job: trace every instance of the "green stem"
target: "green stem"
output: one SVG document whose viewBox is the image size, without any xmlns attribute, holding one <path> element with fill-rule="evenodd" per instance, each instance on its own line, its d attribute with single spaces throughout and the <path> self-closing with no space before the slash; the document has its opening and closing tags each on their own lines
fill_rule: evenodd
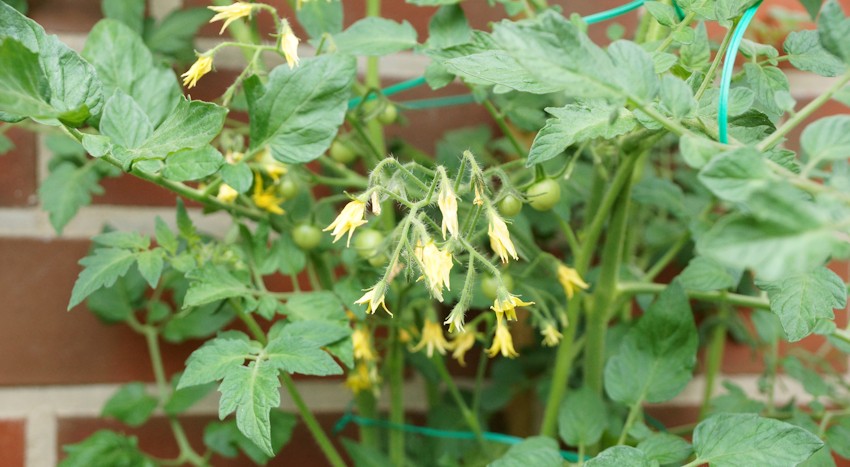
<svg viewBox="0 0 850 467">
<path fill-rule="evenodd" d="M 569 326 L 564 330 L 562 340 L 558 347 L 550 391 L 547 398 L 543 420 L 541 427 L 541 435 L 556 438 L 559 412 L 561 403 L 566 393 L 569 378 L 571 374 L 575 355 L 574 346 L 581 300 L 578 296 L 568 302 L 567 311 Z"/>
<path fill-rule="evenodd" d="M 151 360 L 154 375 L 157 387 L 160 405 L 164 405 L 168 400 L 170 392 L 164 369 L 162 357 L 158 339 L 158 332 L 155 327 L 147 325 L 138 325 L 132 326 L 144 334 Z M 192 448 L 180 423 L 174 416 L 168 416 L 170 426 L 179 450 L 178 459 L 192 464 L 198 466 L 208 465 L 207 461 Z"/>
<path fill-rule="evenodd" d="M 368 57 L 366 66 L 365 83 L 368 90 L 380 90 L 379 57 Z M 372 118 L 367 124 L 368 131 L 371 144 L 380 149 L 381 154 L 385 152 L 384 148 L 386 147 L 384 138 L 383 127 L 379 120 Z M 381 13 L 381 0 L 366 0 L 366 8 L 365 17 L 379 17 Z"/>
<path fill-rule="evenodd" d="M 605 360 L 605 338 L 610 314 L 609 307 L 613 300 L 617 287 L 617 283 L 626 233 L 630 207 L 631 175 L 623 186 L 613 210 L 602 252 L 600 274 L 599 279 L 594 287 L 594 304 L 593 309 L 588 315 L 588 323 L 584 356 L 584 375 L 585 385 L 601 395 L 603 387 L 603 372 Z"/>
<path fill-rule="evenodd" d="M 781 126 L 777 130 L 756 146 L 758 150 L 763 152 L 772 148 L 780 142 L 784 136 L 795 128 L 825 103 L 838 91 L 846 84 L 850 81 L 850 68 L 845 73 L 838 77 L 834 84 L 823 93 L 790 118 Z"/>
<path fill-rule="evenodd" d="M 626 420 L 616 445 L 623 445 L 626 441 L 629 432 L 636 421 L 641 412 L 642 407 L 643 397 L 642 397 L 631 406 Z"/>
<path fill-rule="evenodd" d="M 717 321 L 709 339 L 706 355 L 705 386 L 703 396 L 703 400 L 700 412 L 699 419 L 702 420 L 707 416 L 713 394 L 716 377 L 719 373 L 723 357 L 726 338 L 727 325 L 726 322 L 730 313 L 728 303 L 723 302 L 720 307 L 717 314 Z"/>
<path fill-rule="evenodd" d="M 497 125 L 509 141 L 517 153 L 518 156 L 525 158 L 527 155 L 527 151 L 519 142 L 505 121 L 504 115 L 499 111 L 489 99 L 488 99 L 483 102 L 485 107 L 495 121 Z"/>
<path fill-rule="evenodd" d="M 691 299 L 709 302 L 724 302 L 732 305 L 750 308 L 767 310 L 771 308 L 768 300 L 760 297 L 730 293 L 719 291 L 705 292 L 688 290 L 686 292 Z M 667 286 L 666 284 L 646 283 L 633 283 L 626 282 L 618 284 L 617 294 L 630 296 L 647 293 L 650 294 L 658 294 L 664 291 Z"/>
<path fill-rule="evenodd" d="M 279 377 L 293 402 L 296 406 L 301 417 L 314 439 L 317 443 L 328 461 L 334 467 L 346 467 L 346 464 L 301 396 L 292 379 L 288 373 L 280 372 Z M 245 324 L 255 340 L 265 345 L 267 341 L 267 337 L 262 329 L 253 317 L 249 314 L 245 313 L 241 306 L 236 302 L 232 301 L 237 314 L 240 319 Z"/>
<path fill-rule="evenodd" d="M 404 365 L 403 346 L 399 339 L 398 321 L 394 321 L 390 333 L 390 349 L 388 357 L 388 363 L 390 391 L 390 422 L 401 425 L 405 422 L 404 418 L 403 377 Z M 389 456 L 393 465 L 401 466 L 405 464 L 405 444 L 404 433 L 399 430 L 390 430 L 389 435 Z"/>
<path fill-rule="evenodd" d="M 470 408 L 464 399 L 447 368 L 442 356 L 436 355 L 432 360 L 441 378 L 446 385 L 453 399 L 457 405 L 469 427 L 477 437 L 479 441 L 483 441 L 482 430 L 477 416 Z"/>
<path fill-rule="evenodd" d="M 367 418 L 373 419 L 377 419 L 377 415 L 376 400 L 371 391 L 361 391 L 357 396 L 356 401 L 359 414 Z M 362 445 L 376 449 L 378 449 L 380 445 L 379 435 L 376 427 L 363 424 L 359 426 L 359 440 Z"/>
<path fill-rule="evenodd" d="M 685 245 L 689 242 L 691 237 L 689 231 L 686 231 L 677 241 L 646 273 L 644 278 L 648 281 L 651 281 L 666 268 L 666 267 L 678 254 Z"/>
<path fill-rule="evenodd" d="M 689 12 L 667 35 L 666 39 L 657 47 L 656 51 L 660 52 L 664 52 L 672 43 L 674 39 L 674 35 L 681 30 L 689 26 L 692 21 L 696 18 L 696 12 Z"/>
<path fill-rule="evenodd" d="M 718 67 L 722 61 L 734 31 L 734 27 L 730 27 L 721 42 L 714 58 L 699 88 L 695 94 L 695 98 L 698 102 L 703 94 L 714 81 L 714 76 Z"/>
</svg>

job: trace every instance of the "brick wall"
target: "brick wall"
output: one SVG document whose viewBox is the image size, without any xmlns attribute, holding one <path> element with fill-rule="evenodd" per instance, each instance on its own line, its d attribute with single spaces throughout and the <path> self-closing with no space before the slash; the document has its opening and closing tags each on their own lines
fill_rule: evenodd
<svg viewBox="0 0 850 467">
<path fill-rule="evenodd" d="M 99 196 L 70 223 L 61 237 L 56 236 L 40 207 L 36 193 L 38 183 L 45 178 L 49 153 L 42 138 L 15 128 L 8 133 L 17 148 L 0 158 L 0 391 L 0 467 L 49 467 L 62 458 L 61 445 L 80 441 L 102 427 L 139 435 L 141 446 L 160 456 L 175 455 L 176 448 L 160 417 L 137 431 L 97 418 L 104 403 L 123 382 L 153 380 L 143 339 L 126 328 L 105 326 L 81 306 L 68 313 L 64 310 L 79 268 L 77 262 L 89 249 L 88 239 L 107 223 L 117 228 L 152 233 L 155 215 L 171 220 L 175 198 L 170 193 L 127 176 L 105 181 L 106 194 Z M 89 30 L 99 18 L 100 0 L 30 0 L 30 15 L 79 51 Z M 489 122 L 486 112 L 474 105 L 406 113 L 408 124 L 389 128 L 389 135 L 403 137 L 430 152 L 443 130 Z M 326 380 L 307 379 L 297 384 L 326 427 L 332 426 L 351 398 L 338 379 Z M 729 344 L 720 380 L 730 379 L 755 395 L 760 359 L 745 347 Z M 698 376 L 678 399 L 653 411 L 663 421 L 692 421 L 702 393 L 703 379 Z M 241 62 L 236 54 L 227 54 L 216 58 L 217 72 L 206 77 L 194 93 L 196 98 L 213 99 L 226 87 Z M 321 456 L 301 425 L 284 451 L 285 465 L 319 465 Z M 421 75 L 425 65 L 423 58 L 404 54 L 383 60 L 386 83 Z M 203 422 L 216 417 L 217 401 L 213 396 L 193 408 L 186 426 L 191 441 L 199 447 Z M 424 37 L 429 15 L 399 0 L 387 0 L 385 8 L 391 18 L 409 20 Z M 793 92 L 802 103 L 827 86 L 825 79 L 792 73 Z M 165 346 L 167 372 L 177 371 L 199 341 L 176 346 Z M 218 215 L 204 217 L 196 207 L 189 212 L 202 230 L 222 233 L 228 224 L 228 218 Z M 479 0 L 464 3 L 475 27 L 482 28 L 497 16 Z M 405 399 L 412 412 L 424 409 L 422 386 L 414 378 L 407 382 Z M 150 0 L 149 14 L 160 17 L 181 4 L 181 0 Z M 615 0 L 569 3 L 584 14 L 623 3 Z M 204 28 L 198 49 L 205 50 L 217 39 L 218 25 Z M 800 388 L 789 382 L 779 401 L 806 400 Z M 346 1 L 348 24 L 363 11 L 362 1 Z M 404 99 L 418 99 L 431 94 L 424 88 L 405 94 Z M 845 107 L 829 104 L 818 115 L 848 111 Z M 628 30 L 636 25 L 636 13 L 621 20 Z M 815 350 L 820 342 L 812 337 L 799 345 Z M 604 37 L 604 26 L 592 29 L 596 39 Z M 448 88 L 442 94 L 460 93 L 462 87 Z M 294 410 L 290 401 L 284 396 L 283 409 Z M 204 5 L 204 0 L 187 0 L 186 5 Z M 222 461 L 214 465 L 241 465 Z M 276 0 L 271 3 L 281 6 L 287 2 Z M 846 264 L 841 275 L 847 278 Z M 846 362 L 836 362 L 843 369 Z"/>
</svg>

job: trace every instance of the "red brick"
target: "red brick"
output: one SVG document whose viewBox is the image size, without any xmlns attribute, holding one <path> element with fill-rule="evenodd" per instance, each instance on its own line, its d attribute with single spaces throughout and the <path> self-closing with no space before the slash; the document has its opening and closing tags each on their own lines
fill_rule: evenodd
<svg viewBox="0 0 850 467">
<path fill-rule="evenodd" d="M 15 148 L 9 152 L 0 156 L 0 206 L 30 206 L 36 204 L 37 175 L 36 142 L 34 134 L 17 128 L 10 128 L 5 134 L 14 144 Z"/>
<path fill-rule="evenodd" d="M 124 434 L 138 437 L 140 448 L 145 452 L 161 458 L 175 457 L 179 453 L 166 419 L 157 416 L 142 427 L 134 429 L 126 427 L 117 422 L 91 418 L 71 418 L 59 419 L 57 446 L 60 460 L 64 458 L 65 454 L 61 446 L 80 442 L 98 430 L 108 429 Z M 329 465 L 304 424 L 299 420 L 291 439 L 278 456 L 266 465 L 273 466 L 286 466 L 297 465 L 322 466 Z M 191 444 L 196 451 L 203 452 L 205 448 L 202 440 L 204 426 L 218 418 L 210 416 L 193 416 L 180 419 Z M 249 466 L 256 465 L 242 455 L 234 459 L 226 459 L 215 455 L 211 461 L 211 465 L 228 467 Z M 341 413 L 315 415 L 325 431 L 330 434 L 335 424 L 341 417 Z M 329 435 L 340 453 L 345 453 L 340 441 L 341 437 L 356 438 L 357 429 L 352 423 L 338 436 Z"/>
<path fill-rule="evenodd" d="M 65 311 L 73 284 L 80 269 L 76 262 L 86 255 L 89 243 L 85 241 L 17 239 L 1 239 L 0 254 L 4 267 L 0 269 L 0 294 L 3 298 L 4 313 L 0 313 L 0 341 L 8 351 L 0 352 L 0 386 L 52 384 L 87 384 L 139 380 L 152 381 L 152 374 L 144 339 L 125 326 L 106 326 L 80 306 L 69 312 Z M 177 346 L 163 344 L 167 370 L 173 372 L 182 369 L 186 357 L 200 343 L 196 342 Z"/>
<path fill-rule="evenodd" d="M 22 420 L 0 420 L 0 465 L 7 467 L 23 467 L 25 455 L 25 422 Z"/>
<path fill-rule="evenodd" d="M 40 24 L 50 33 L 87 33 L 102 16 L 100 5 L 100 0 L 28 0 L 29 9 L 28 16 Z"/>
</svg>

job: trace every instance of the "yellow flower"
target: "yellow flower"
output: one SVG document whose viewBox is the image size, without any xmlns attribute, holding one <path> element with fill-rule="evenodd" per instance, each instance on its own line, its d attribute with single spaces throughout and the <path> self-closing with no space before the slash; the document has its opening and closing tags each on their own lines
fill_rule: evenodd
<svg viewBox="0 0 850 467">
<path fill-rule="evenodd" d="M 208 8 L 218 13 L 208 22 L 212 23 L 223 19 L 225 21 L 220 31 L 222 34 L 229 24 L 238 19 L 244 17 L 250 17 L 251 14 L 254 7 L 252 4 L 244 2 L 237 2 L 227 6 L 209 6 Z"/>
<path fill-rule="evenodd" d="M 426 244 L 415 249 L 415 253 L 418 259 L 421 263 L 426 281 L 431 294 L 441 302 L 443 301 L 442 289 L 444 285 L 450 291 L 450 272 L 453 266 L 453 260 L 450 252 L 446 250 L 440 250 L 430 238 Z"/>
<path fill-rule="evenodd" d="M 219 188 L 216 198 L 220 201 L 227 204 L 232 204 L 238 196 L 239 193 L 233 188 L 226 184 L 222 184 Z"/>
<path fill-rule="evenodd" d="M 368 331 L 361 327 L 359 327 L 353 331 L 352 335 L 353 355 L 355 359 L 366 361 L 373 361 L 377 358 L 374 349 L 372 348 L 370 335 Z"/>
<path fill-rule="evenodd" d="M 433 356 L 435 349 L 442 355 L 445 355 L 447 349 L 452 348 L 445 338 L 443 334 L 442 326 L 436 322 L 430 321 L 426 321 L 422 329 L 422 336 L 420 342 L 410 350 L 413 352 L 418 352 L 424 348 L 426 349 L 426 353 L 429 358 Z"/>
<path fill-rule="evenodd" d="M 366 311 L 368 314 L 372 314 L 377 310 L 379 306 L 383 307 L 386 312 L 392 316 L 392 314 L 385 305 L 385 298 L 386 282 L 381 281 L 372 288 L 367 290 L 366 293 L 358 300 L 354 302 L 357 304 L 365 304 L 367 307 Z"/>
<path fill-rule="evenodd" d="M 381 206 L 378 192 L 377 191 L 373 191 L 370 197 L 370 204 L 371 210 L 374 215 L 380 215 L 382 210 Z"/>
<path fill-rule="evenodd" d="M 372 390 L 376 389 L 379 382 L 379 378 L 376 367 L 371 367 L 365 363 L 358 363 L 353 371 L 349 373 L 345 383 L 350 390 L 356 394 L 358 394 L 363 391 Z"/>
<path fill-rule="evenodd" d="M 461 366 L 465 366 L 465 353 L 475 345 L 475 333 L 471 332 L 461 332 L 454 337 L 451 343 L 451 347 L 453 350 L 452 357 L 458 361 Z"/>
<path fill-rule="evenodd" d="M 281 33 L 281 48 L 285 59 L 290 69 L 292 69 L 299 64 L 298 49 L 299 39 L 294 34 L 288 22 L 284 21 Z"/>
<path fill-rule="evenodd" d="M 331 235 L 334 235 L 334 243 L 341 238 L 348 232 L 348 237 L 347 246 L 350 246 L 351 236 L 356 228 L 367 223 L 364 219 L 365 211 L 365 202 L 358 200 L 353 200 L 346 205 L 334 221 L 322 231 L 327 231 L 332 230 Z"/>
<path fill-rule="evenodd" d="M 183 85 L 191 89 L 191 88 L 195 87 L 199 79 L 211 71 L 213 60 L 212 56 L 200 55 L 195 62 L 185 73 L 180 76 L 183 77 Z"/>
<path fill-rule="evenodd" d="M 499 320 L 498 321 L 496 327 L 496 331 L 494 336 L 492 345 L 488 350 L 488 354 L 491 358 L 501 353 L 503 357 L 514 358 L 519 355 L 514 348 L 511 335 L 508 327 Z"/>
<path fill-rule="evenodd" d="M 449 325 L 449 332 L 460 333 L 464 333 L 464 325 L 465 309 L 461 304 L 457 304 L 446 319 L 443 324 L 445 325 Z"/>
<path fill-rule="evenodd" d="M 489 217 L 488 233 L 492 250 L 498 254 L 503 263 L 507 263 L 509 256 L 518 261 L 518 256 L 514 245 L 511 240 L 509 231 L 505 222 L 498 214 L 495 210 L 491 208 L 488 213 Z"/>
<path fill-rule="evenodd" d="M 228 164 L 235 164 L 241 161 L 244 157 L 244 153 L 236 151 L 228 151 L 225 155 L 225 159 Z"/>
<path fill-rule="evenodd" d="M 552 323 L 547 323 L 541 331 L 541 333 L 544 337 L 543 341 L 543 345 L 549 347 L 554 347 L 558 345 L 563 336 Z"/>
<path fill-rule="evenodd" d="M 446 239 L 446 230 L 453 236 L 457 238 L 459 231 L 457 212 L 458 207 L 457 202 L 457 198 L 450 184 L 443 181 L 438 198 L 438 205 L 442 215 L 442 231 L 443 239 Z"/>
<path fill-rule="evenodd" d="M 272 186 L 264 190 L 262 177 L 258 174 L 255 174 L 255 184 L 252 199 L 257 207 L 277 215 L 281 215 L 286 212 L 279 205 L 285 200 L 278 196 L 274 187 Z"/>
<path fill-rule="evenodd" d="M 484 204 L 480 188 L 479 188 L 478 184 L 474 184 L 474 190 L 475 196 L 473 202 L 474 205 L 480 206 Z"/>
<path fill-rule="evenodd" d="M 276 181 L 278 181 L 280 177 L 288 172 L 287 166 L 283 163 L 275 159 L 271 153 L 271 149 L 267 146 L 256 154 L 256 160 L 267 174 Z"/>
<path fill-rule="evenodd" d="M 502 291 L 500 291 L 497 296 L 491 309 L 496 313 L 497 317 L 501 322 L 501 318 L 504 314 L 509 321 L 516 321 L 517 317 L 515 307 L 520 306 L 529 306 L 534 304 L 534 302 L 524 302 L 520 300 L 518 296 Z"/>
<path fill-rule="evenodd" d="M 558 279 L 563 288 L 568 299 L 573 298 L 577 288 L 582 289 L 586 289 L 590 286 L 582 279 L 577 271 L 563 264 L 559 264 L 557 270 Z"/>
</svg>

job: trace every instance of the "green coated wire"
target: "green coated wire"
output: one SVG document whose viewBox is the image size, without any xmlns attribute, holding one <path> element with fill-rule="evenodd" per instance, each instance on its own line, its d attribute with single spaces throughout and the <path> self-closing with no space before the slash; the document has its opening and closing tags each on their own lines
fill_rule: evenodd
<svg viewBox="0 0 850 467">
<path fill-rule="evenodd" d="M 604 11 L 583 17 L 583 20 L 588 24 L 593 24 L 611 19 L 634 10 L 640 7 L 644 4 L 644 0 L 633 0 L 635 1 Z"/>
<path fill-rule="evenodd" d="M 719 141 L 724 144 L 728 143 L 728 101 L 735 61 L 739 47 L 743 39 L 744 34 L 748 26 L 754 17 L 761 2 L 761 0 L 749 8 L 745 12 L 736 26 L 724 59 L 724 64 L 721 76 L 718 110 Z"/>
<path fill-rule="evenodd" d="M 635 0 L 631 2 L 605 11 L 586 16 L 582 19 L 588 24 L 593 24 L 612 19 L 634 10 L 640 7 L 644 4 L 644 0 Z M 421 109 L 463 104 L 474 102 L 469 94 L 468 100 L 456 101 L 446 98 L 438 98 L 433 100 L 442 104 L 432 104 L 426 103 L 427 100 L 405 102 L 405 106 L 410 109 Z M 380 94 L 388 96 L 398 93 L 426 84 L 425 76 L 415 78 L 389 86 L 381 91 Z M 363 101 L 363 97 L 356 97 L 349 100 L 348 105 L 349 109 L 356 107 Z M 372 93 L 365 99 L 368 101 L 378 98 L 378 93 Z M 451 96 L 459 98 L 467 96 Z"/>
<path fill-rule="evenodd" d="M 364 426 L 370 426 L 387 428 L 434 437 L 453 439 L 464 439 L 473 440 L 477 438 L 475 433 L 464 431 L 445 430 L 406 424 L 401 424 L 358 416 L 348 412 L 338 421 L 333 430 L 335 434 L 339 432 L 350 422 Z M 509 445 L 515 445 L 525 440 L 523 438 L 492 432 L 482 432 L 481 437 L 486 440 Z M 577 453 L 561 449 L 560 454 L 566 460 L 572 462 L 578 462 L 579 458 Z"/>
<path fill-rule="evenodd" d="M 399 106 L 406 109 L 415 110 L 461 105 L 476 102 L 474 96 L 471 94 L 461 94 L 463 95 L 458 95 L 434 98 L 409 101 L 399 102 Z"/>
</svg>

